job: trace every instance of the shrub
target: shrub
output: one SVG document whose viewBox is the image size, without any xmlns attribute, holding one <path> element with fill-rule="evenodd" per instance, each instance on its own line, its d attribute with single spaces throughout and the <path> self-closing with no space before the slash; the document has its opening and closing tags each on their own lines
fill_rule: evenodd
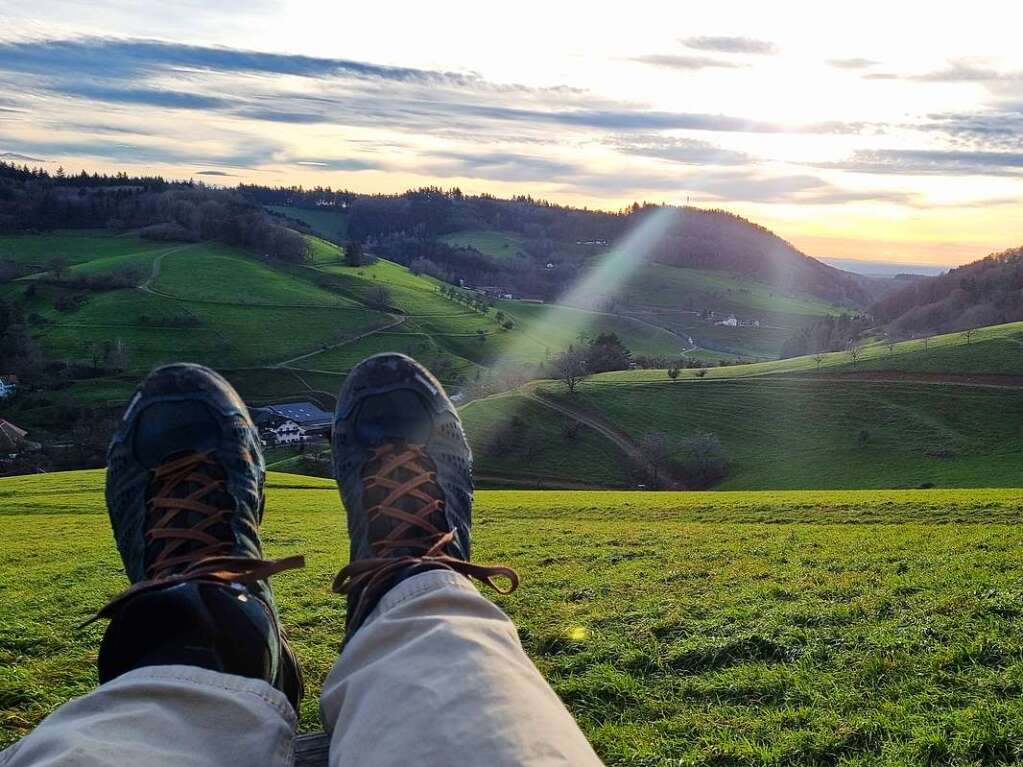
<svg viewBox="0 0 1023 767">
<path fill-rule="evenodd" d="M 717 435 L 708 433 L 691 436 L 680 442 L 678 453 L 681 457 L 676 464 L 676 473 L 689 489 L 705 489 L 723 480 L 728 474 L 730 460 Z"/>
</svg>

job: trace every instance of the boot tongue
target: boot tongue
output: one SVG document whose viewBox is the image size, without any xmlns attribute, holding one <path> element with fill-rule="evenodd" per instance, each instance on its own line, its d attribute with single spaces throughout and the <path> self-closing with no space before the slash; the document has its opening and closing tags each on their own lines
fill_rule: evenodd
<svg viewBox="0 0 1023 767">
<path fill-rule="evenodd" d="M 215 416 L 203 402 L 192 399 L 178 401 L 157 401 L 145 408 L 140 414 L 134 431 L 133 446 L 137 458 L 146 468 L 153 469 L 169 461 L 172 457 L 189 452 L 208 452 L 220 447 L 221 427 Z"/>
<path fill-rule="evenodd" d="M 355 437 L 360 444 L 371 446 L 377 446 L 384 443 L 401 441 L 414 444 L 423 444 L 428 441 L 433 429 L 432 416 L 422 398 L 412 390 L 399 389 L 383 394 L 368 396 L 361 402 L 354 424 Z"/>
</svg>

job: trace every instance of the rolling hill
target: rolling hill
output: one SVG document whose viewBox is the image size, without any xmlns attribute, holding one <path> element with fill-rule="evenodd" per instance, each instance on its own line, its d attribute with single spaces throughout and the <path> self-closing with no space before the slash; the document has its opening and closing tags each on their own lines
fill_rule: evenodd
<svg viewBox="0 0 1023 767">
<path fill-rule="evenodd" d="M 675 383 L 663 371 L 639 370 L 594 375 L 570 395 L 559 382 L 539 382 L 514 393 L 470 403 L 461 409 L 483 476 L 501 472 L 522 479 L 536 475 L 551 486 L 571 486 L 576 477 L 602 476 L 614 485 L 625 474 L 629 483 L 645 482 L 642 460 L 633 456 L 646 433 L 664 433 L 677 440 L 704 433 L 716 434 L 732 463 L 728 476 L 717 489 L 773 488 L 976 487 L 1017 485 L 1023 448 L 1023 322 L 978 330 L 968 342 L 958 333 L 921 341 L 866 345 L 854 364 L 849 353 L 824 354 L 820 360 L 810 357 L 702 370 L 683 370 Z M 539 438 L 513 421 L 546 405 L 546 417 L 563 423 L 572 414 L 582 422 L 574 436 L 563 427 L 540 446 L 529 444 Z M 616 451 L 597 454 L 585 447 L 576 453 L 577 434 L 618 446 Z M 558 458 L 532 462 L 506 459 L 507 454 L 525 455 L 530 451 Z M 498 454 L 488 448 L 496 436 L 503 448 Z M 539 476 L 531 466 L 544 466 Z"/>
<path fill-rule="evenodd" d="M 956 268 L 943 275 L 915 281 L 879 300 L 872 308 L 872 313 L 880 322 L 887 323 L 890 334 L 895 337 L 907 337 L 925 333 L 944 332 L 1001 323 L 1023 320 L 1023 247 L 1004 251 Z"/>
<path fill-rule="evenodd" d="M 711 359 L 767 359 L 777 357 L 785 340 L 823 315 L 858 311 L 878 295 L 880 282 L 837 270 L 810 258 L 768 230 L 721 210 L 676 209 L 661 243 L 611 285 L 602 284 L 582 304 L 640 320 L 682 336 L 695 355 Z M 615 237 L 642 225 L 647 209 L 621 216 L 580 211 L 546 209 L 547 217 L 536 221 L 530 212 L 539 207 L 520 204 L 510 209 L 521 220 L 520 231 L 504 228 L 515 223 L 504 201 L 491 201 L 504 215 L 480 211 L 473 198 L 443 199 L 444 214 L 429 204 L 410 212 L 419 198 L 412 193 L 396 197 L 355 198 L 345 208 L 268 206 L 268 210 L 307 227 L 312 233 L 340 244 L 350 229 L 364 234 L 402 263 L 424 258 L 453 280 L 503 286 L 502 291 L 539 296 L 557 302 L 573 286 L 584 282 L 611 253 Z M 439 228 L 447 233 L 410 237 L 393 234 L 389 215 L 418 231 Z M 722 324 L 734 315 L 737 326 Z"/>
<path fill-rule="evenodd" d="M 439 281 L 383 259 L 361 267 L 345 266 L 339 246 L 311 235 L 305 235 L 309 254 L 306 264 L 292 264 L 259 258 L 233 247 L 209 242 L 156 242 L 133 235 L 90 230 L 33 235 L 0 236 L 0 262 L 16 264 L 18 276 L 0 284 L 0 299 L 19 306 L 33 337 L 45 356 L 66 366 L 61 383 L 16 413 L 22 422 L 45 437 L 59 420 L 53 408 L 66 403 L 89 403 L 114 408 L 125 402 L 137 380 L 154 365 L 183 358 L 219 368 L 252 404 L 291 398 L 313 398 L 328 408 L 347 371 L 365 356 L 382 351 L 402 351 L 425 361 L 452 389 L 474 380 L 494 365 L 536 365 L 575 341 L 577 333 L 617 332 L 638 354 L 679 354 L 688 344 L 680 335 L 637 319 L 567 308 L 508 302 L 485 312 L 442 294 Z"/>
</svg>

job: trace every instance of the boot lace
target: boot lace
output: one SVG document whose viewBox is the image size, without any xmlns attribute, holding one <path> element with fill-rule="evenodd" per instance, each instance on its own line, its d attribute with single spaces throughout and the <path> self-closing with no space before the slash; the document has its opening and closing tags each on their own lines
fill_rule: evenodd
<svg viewBox="0 0 1023 767">
<path fill-rule="evenodd" d="M 147 502 L 148 526 L 144 536 L 147 546 L 157 542 L 164 542 L 157 555 L 146 568 L 145 579 L 129 587 L 98 612 L 90 621 L 113 615 L 127 600 L 142 592 L 182 582 L 199 580 L 224 584 L 258 582 L 282 571 L 304 567 L 304 556 L 294 556 L 273 560 L 229 555 L 234 543 L 233 536 L 216 535 L 217 527 L 229 526 L 234 509 L 225 508 L 209 496 L 225 493 L 225 482 L 220 473 L 220 466 L 209 453 L 188 453 L 161 465 L 153 471 L 152 481 L 157 487 Z M 199 519 L 188 525 L 188 514 Z"/>
<path fill-rule="evenodd" d="M 443 518 L 444 501 L 441 497 L 434 465 L 421 445 L 402 445 L 390 443 L 376 449 L 366 468 L 378 467 L 362 476 L 363 498 L 372 498 L 383 493 L 383 498 L 367 510 L 367 524 L 371 530 L 373 522 L 385 518 L 398 523 L 383 537 L 370 543 L 374 557 L 351 562 L 338 573 L 333 585 L 334 592 L 341 594 L 358 593 L 354 612 L 349 618 L 349 626 L 359 626 L 367 611 L 391 586 L 396 575 L 409 566 L 424 565 L 451 570 L 484 583 L 502 595 L 511 593 L 519 586 L 519 575 L 507 566 L 475 564 L 449 555 L 444 550 L 455 538 L 454 531 L 441 529 L 431 519 Z M 494 580 L 495 576 L 507 579 L 509 586 L 502 589 Z"/>
</svg>

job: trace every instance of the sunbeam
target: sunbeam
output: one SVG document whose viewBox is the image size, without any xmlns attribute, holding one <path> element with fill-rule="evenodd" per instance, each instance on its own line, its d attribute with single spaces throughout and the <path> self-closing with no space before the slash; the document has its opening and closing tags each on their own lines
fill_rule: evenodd
<svg viewBox="0 0 1023 767">
<path fill-rule="evenodd" d="M 676 208 L 660 207 L 644 212 L 639 223 L 630 231 L 601 259 L 600 263 L 560 296 L 553 304 L 591 310 L 599 309 L 601 305 L 625 287 L 629 278 L 641 266 L 649 261 L 655 247 L 666 234 L 677 212 Z M 560 312 L 558 316 L 559 328 L 569 337 L 575 337 L 584 331 L 591 318 L 585 311 L 575 312 Z M 501 368 L 519 364 L 534 340 L 524 335 L 521 340 L 509 346 L 496 362 L 496 367 Z"/>
</svg>

